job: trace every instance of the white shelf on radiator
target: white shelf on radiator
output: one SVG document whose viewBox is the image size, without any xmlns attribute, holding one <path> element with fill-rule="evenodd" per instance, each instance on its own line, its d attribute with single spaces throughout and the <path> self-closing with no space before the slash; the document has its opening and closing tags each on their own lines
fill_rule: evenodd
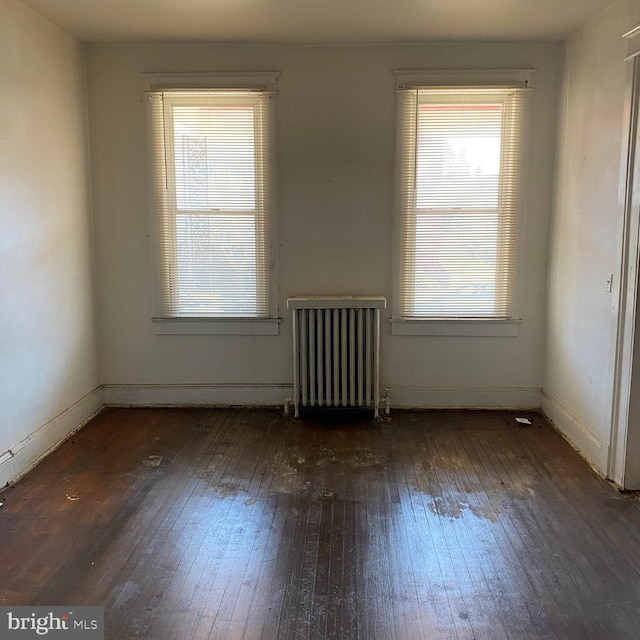
<svg viewBox="0 0 640 640">
<path fill-rule="evenodd" d="M 287 308 L 294 309 L 311 309 L 366 308 L 386 308 L 386 298 L 382 296 L 352 296 L 347 295 L 343 296 L 293 296 L 288 298 L 287 303 Z"/>
</svg>

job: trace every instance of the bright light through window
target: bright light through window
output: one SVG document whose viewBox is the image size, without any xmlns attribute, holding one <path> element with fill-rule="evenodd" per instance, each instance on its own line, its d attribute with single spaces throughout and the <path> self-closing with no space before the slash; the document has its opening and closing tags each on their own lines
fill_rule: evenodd
<svg viewBox="0 0 640 640">
<path fill-rule="evenodd" d="M 511 313 L 521 110 L 520 94 L 515 90 L 439 89 L 403 92 L 400 105 L 404 121 L 401 184 L 403 208 L 402 290 L 402 316 L 410 318 L 508 318 Z"/>
<path fill-rule="evenodd" d="M 265 92 L 235 90 L 231 91 L 185 90 L 153 94 L 153 116 L 156 151 L 156 174 L 162 291 L 161 315 L 171 317 L 261 318 L 269 316 L 269 174 L 268 157 L 270 95 Z"/>
</svg>

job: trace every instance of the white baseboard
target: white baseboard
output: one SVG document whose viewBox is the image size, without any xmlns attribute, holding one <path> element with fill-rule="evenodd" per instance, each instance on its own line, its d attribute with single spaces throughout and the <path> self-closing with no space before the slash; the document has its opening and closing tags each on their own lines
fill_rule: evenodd
<svg viewBox="0 0 640 640">
<path fill-rule="evenodd" d="M 52 451 L 99 413 L 103 406 L 102 387 L 97 387 L 49 421 L 42 425 L 28 436 L 0 455 L 0 487 L 4 487 L 7 483 L 14 482 L 27 473 Z"/>
<path fill-rule="evenodd" d="M 422 387 L 388 384 L 382 384 L 381 389 L 388 389 L 392 408 L 462 409 L 503 409 L 538 410 L 541 405 L 541 388 L 454 388 Z"/>
<path fill-rule="evenodd" d="M 292 395 L 292 385 L 284 383 L 262 384 L 223 383 L 219 384 L 147 384 L 103 385 L 105 405 L 120 406 L 282 406 L 286 398 Z M 416 387 L 400 385 L 381 385 L 381 394 L 385 388 L 389 389 L 392 408 L 501 409 L 539 409 L 541 405 L 541 390 L 536 388 L 478 389 L 457 389 Z"/>
<path fill-rule="evenodd" d="M 582 455 L 599 473 L 606 473 L 606 461 L 608 457 L 608 446 L 570 411 L 548 393 L 542 392 L 542 411 L 555 427 Z"/>
<path fill-rule="evenodd" d="M 281 383 L 268 384 L 220 383 L 218 384 L 141 384 L 103 385 L 105 405 L 114 406 L 214 406 L 224 407 L 233 406 L 283 406 L 285 398 L 292 394 L 292 385 Z"/>
</svg>

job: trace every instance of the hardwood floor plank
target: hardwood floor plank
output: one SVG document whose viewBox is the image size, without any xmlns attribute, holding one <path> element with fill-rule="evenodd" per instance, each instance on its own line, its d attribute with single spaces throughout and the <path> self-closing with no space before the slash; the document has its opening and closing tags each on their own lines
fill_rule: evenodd
<svg viewBox="0 0 640 640">
<path fill-rule="evenodd" d="M 259 459 L 256 455 L 256 466 L 246 492 L 244 506 L 241 516 L 249 513 L 249 519 L 242 525 L 243 533 L 239 538 L 238 548 L 241 552 L 234 555 L 236 559 L 228 576 L 222 601 L 209 634 L 209 638 L 226 637 L 235 637 L 229 629 L 235 612 L 238 626 L 241 620 L 246 618 L 254 590 L 257 586 L 252 579 L 258 572 L 258 565 L 264 549 L 257 547 L 258 555 L 254 555 L 256 540 L 259 535 L 269 507 L 268 495 L 274 477 L 268 478 L 269 486 L 265 485 L 262 465 L 258 463 Z M 275 451 L 282 452 L 281 448 L 277 447 L 277 441 L 269 440 L 259 453 L 266 461 L 270 460 Z M 246 559 L 239 560 L 243 553 Z M 244 589 L 246 596 L 242 598 Z"/>
<path fill-rule="evenodd" d="M 432 621 L 426 628 L 447 638 L 458 638 L 446 575 L 446 560 L 439 550 L 439 537 L 434 531 L 436 523 L 424 506 L 420 493 L 430 490 L 431 478 L 420 473 L 416 474 L 409 447 L 405 445 L 399 449 L 399 461 L 403 476 L 403 487 L 405 510 L 408 517 L 404 519 L 407 534 L 411 541 L 409 556 L 416 559 L 418 571 L 414 571 L 414 576 L 424 578 L 427 582 L 426 591 L 421 599 L 425 615 L 433 614 L 435 618 L 435 629 Z"/>
<path fill-rule="evenodd" d="M 345 638 L 343 622 L 345 611 L 345 593 L 346 589 L 345 574 L 346 551 L 345 546 L 345 532 L 347 528 L 350 508 L 347 494 L 346 475 L 343 469 L 342 471 L 334 475 L 334 480 L 329 486 L 329 490 L 334 494 L 331 501 L 331 511 L 329 551 L 330 559 L 328 570 L 328 591 L 329 597 L 326 615 L 326 638 L 339 640 Z"/>
<path fill-rule="evenodd" d="M 526 638 L 530 637 L 526 624 L 529 615 L 518 590 L 519 584 L 527 586 L 527 580 L 518 562 L 513 560 L 504 550 L 505 544 L 496 512 L 486 494 L 482 482 L 469 458 L 459 437 L 455 437 L 445 446 L 452 452 L 459 464 L 456 468 L 457 485 L 460 492 L 464 492 L 469 511 L 476 517 L 476 535 L 482 544 L 482 551 L 474 553 L 480 556 L 479 562 L 489 588 L 494 592 L 492 604 L 493 611 L 492 618 L 501 621 L 502 630 L 510 638 Z M 509 615 L 509 622 L 505 621 L 505 616 Z"/>
<path fill-rule="evenodd" d="M 455 538 L 460 556 L 464 559 L 466 572 L 471 576 L 474 598 L 474 605 L 477 611 L 475 620 L 471 622 L 476 638 L 492 638 L 504 640 L 508 637 L 502 620 L 509 614 L 509 609 L 500 593 L 494 593 L 494 583 L 487 576 L 491 569 L 490 550 L 484 543 L 484 530 L 481 520 L 468 510 L 470 495 L 468 487 L 458 485 L 457 472 L 461 465 L 457 457 L 448 447 L 456 434 L 450 435 L 443 441 L 436 438 L 431 432 L 425 435 L 429 457 L 435 464 L 435 475 L 442 489 L 444 502 L 442 506 L 443 514 L 453 526 L 451 536 Z M 463 517 L 466 521 L 466 527 L 457 526 L 457 521 Z"/>
<path fill-rule="evenodd" d="M 153 527 L 145 527 L 143 522 L 136 536 L 144 562 L 139 564 L 132 575 L 132 583 L 139 586 L 135 594 L 127 599 L 133 599 L 132 605 L 139 613 L 133 621 L 122 617 L 111 622 L 116 632 L 121 632 L 122 625 L 134 626 L 137 633 L 148 634 L 148 626 L 153 614 L 166 599 L 166 594 L 171 585 L 181 581 L 175 575 L 183 569 L 183 559 L 193 562 L 187 551 L 194 530 L 200 536 L 206 534 L 207 527 L 201 525 L 210 497 L 198 490 L 204 473 L 209 478 L 224 474 L 228 466 L 237 464 L 238 454 L 236 450 L 230 451 L 226 445 L 222 445 L 222 451 L 218 452 L 217 437 L 225 427 L 227 417 L 221 416 L 220 422 L 215 425 L 216 429 L 203 435 L 198 431 L 197 444 L 189 457 L 195 458 L 195 464 L 185 464 L 180 450 L 172 460 L 171 468 L 176 481 L 159 482 L 156 488 L 162 497 L 154 501 L 156 506 L 152 518 Z M 212 499 L 213 508 L 223 508 L 216 499 Z M 239 447 L 246 445 L 246 437 L 239 439 Z"/>
<path fill-rule="evenodd" d="M 334 411 L 292 420 L 268 409 L 110 409 L 101 414 L 14 486 L 1 491 L 5 504 L 0 510 L 0 604 L 105 605 L 108 639 L 196 640 L 636 640 L 640 606 L 640 503 L 635 496 L 620 494 L 599 477 L 541 417 L 531 413 L 532 428 L 516 428 L 513 412 L 393 412 L 391 418 L 375 421 Z"/>
<path fill-rule="evenodd" d="M 500 525 L 499 546 L 501 557 L 512 560 L 509 574 L 513 581 L 513 589 L 516 593 L 516 598 L 520 596 L 528 613 L 525 627 L 527 634 L 533 638 L 555 637 L 548 621 L 547 611 L 551 611 L 552 615 L 559 615 L 550 587 L 545 582 L 539 569 L 542 562 L 526 528 L 519 527 L 517 522 L 512 519 L 507 492 L 504 483 L 485 454 L 479 437 L 473 437 L 463 442 L 464 450 L 482 486 L 480 493 L 491 506 L 487 514 Z"/>
<path fill-rule="evenodd" d="M 452 529 L 441 507 L 447 502 L 443 494 L 443 490 L 436 473 L 424 474 L 423 456 L 431 456 L 429 451 L 414 445 L 408 452 L 409 456 L 408 462 L 414 486 L 425 486 L 426 492 L 414 492 L 414 505 L 423 519 L 428 521 L 433 543 L 433 552 L 438 559 L 443 581 L 443 587 L 447 592 L 453 631 L 458 637 L 474 637 L 475 616 L 473 598 L 474 591 L 471 577 L 465 565 L 459 549 L 451 534 Z M 456 588 L 452 588 L 455 583 Z"/>
<path fill-rule="evenodd" d="M 399 462 L 394 454 L 394 462 L 388 484 L 390 509 L 389 514 L 389 575 L 396 598 L 394 607 L 398 621 L 397 625 L 399 638 L 426 637 L 426 629 L 430 629 L 431 637 L 435 640 L 441 638 L 437 617 L 432 608 L 426 601 L 426 595 L 431 588 L 421 550 L 415 551 L 412 547 L 411 537 L 408 533 L 406 523 L 409 516 L 403 503 L 403 480 L 399 476 Z M 393 446 L 389 444 L 389 449 L 395 453 Z"/>
</svg>

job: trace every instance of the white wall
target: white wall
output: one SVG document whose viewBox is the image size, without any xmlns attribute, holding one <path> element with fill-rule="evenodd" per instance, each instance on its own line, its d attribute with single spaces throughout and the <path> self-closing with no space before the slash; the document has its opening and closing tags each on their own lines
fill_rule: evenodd
<svg viewBox="0 0 640 640">
<path fill-rule="evenodd" d="M 554 166 L 557 94 L 562 64 L 563 45 L 423 45 L 321 48 L 242 46 L 89 44 L 87 50 L 96 248 L 99 285 L 100 349 L 107 402 L 281 402 L 292 380 L 289 316 L 285 299 L 292 294 L 383 294 L 391 301 L 395 121 L 394 68 L 537 68 L 531 114 L 531 136 L 524 187 L 527 197 L 520 258 L 524 274 L 520 284 L 522 326 L 518 338 L 456 338 L 389 336 L 386 313 L 383 325 L 382 382 L 391 388 L 394 405 L 449 406 L 539 406 L 543 379 L 547 249 Z M 143 72 L 280 70 L 277 101 L 279 201 L 279 265 L 281 334 L 277 337 L 155 335 L 150 318 L 153 312 L 146 123 L 141 76 Z"/>
<path fill-rule="evenodd" d="M 100 406 L 94 313 L 93 307 L 85 84 L 82 46 L 73 38 L 14 0 L 0 0 L 0 408 L 0 486 L 24 471 L 33 462 Z"/>
<path fill-rule="evenodd" d="M 616 287 L 619 282 L 620 218 L 619 194 L 626 76 L 626 45 L 621 35 L 635 25 L 640 16 L 638 0 L 620 0 L 594 18 L 568 40 L 563 85 L 560 104 L 555 209 L 552 228 L 549 267 L 547 358 L 543 404 L 544 410 L 599 469 L 605 472 L 610 439 L 612 392 L 612 366 L 615 353 Z M 614 275 L 613 294 L 606 291 L 607 274 Z"/>
</svg>

